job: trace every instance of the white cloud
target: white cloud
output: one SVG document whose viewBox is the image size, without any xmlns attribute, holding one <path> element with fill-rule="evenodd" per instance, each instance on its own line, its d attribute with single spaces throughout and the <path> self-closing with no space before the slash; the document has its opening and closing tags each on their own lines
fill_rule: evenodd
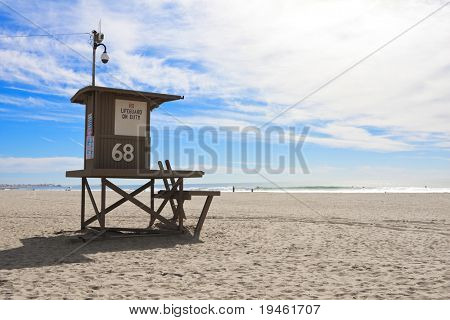
<svg viewBox="0 0 450 320">
<path fill-rule="evenodd" d="M 41 120 L 66 123 L 68 122 L 79 121 L 84 119 L 81 106 L 77 105 L 72 105 L 68 102 L 58 102 L 30 96 L 26 97 L 26 96 L 19 97 L 0 94 L 0 105 L 8 106 L 8 109 L 4 108 L 0 109 L 3 113 L 0 117 L 4 119 L 10 119 L 23 121 L 30 120 Z"/>
<path fill-rule="evenodd" d="M 176 2 L 135 0 L 126 4 L 107 1 L 80 1 L 76 4 L 46 3 L 45 10 L 39 10 L 27 3 L 10 3 L 22 13 L 51 31 L 80 32 L 95 26 L 101 16 L 106 45 L 111 57 L 110 63 L 98 69 L 99 84 L 122 87 L 126 84 L 134 88 L 184 94 L 192 98 L 214 97 L 223 100 L 220 123 L 244 125 L 260 125 L 270 120 L 283 110 L 441 5 L 445 1 L 336 1 L 182 1 Z M 426 145 L 436 149 L 450 141 L 449 119 L 450 45 L 445 32 L 450 26 L 450 6 L 444 9 L 303 103 L 297 106 L 275 121 L 279 125 L 310 125 L 314 128 L 308 141 L 328 146 L 386 151 L 405 151 Z M 81 86 L 89 83 L 89 62 L 80 58 L 62 45 L 50 39 L 33 39 L 17 42 L 14 49 L 10 49 L 10 40 L 2 40 L 0 50 L 0 79 L 43 87 L 68 95 Z M 217 118 L 207 111 L 193 115 L 177 116 L 185 122 L 196 124 L 218 124 Z M 91 54 L 86 38 L 63 38 L 86 58 Z"/>
<path fill-rule="evenodd" d="M 0 160 L 0 174 L 23 173 L 47 173 L 64 172 L 68 170 L 75 170 L 83 167 L 83 159 L 75 157 L 52 157 L 44 158 L 10 157 L 2 157 Z"/>
<path fill-rule="evenodd" d="M 319 137 L 315 136 L 307 138 L 307 141 L 321 144 L 333 147 L 342 148 L 353 148 L 370 150 L 389 151 L 407 151 L 413 149 L 412 145 L 407 144 L 403 142 L 394 140 L 382 135 L 372 136 L 370 134 L 367 130 L 361 128 L 350 126 L 333 124 L 318 128 L 314 131 L 327 135 L 324 137 Z"/>
</svg>

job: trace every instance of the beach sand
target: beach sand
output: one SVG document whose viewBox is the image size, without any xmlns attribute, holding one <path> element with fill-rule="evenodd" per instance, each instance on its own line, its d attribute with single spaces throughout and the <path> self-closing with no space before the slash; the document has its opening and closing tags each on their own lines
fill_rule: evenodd
<svg viewBox="0 0 450 320">
<path fill-rule="evenodd" d="M 82 243 L 69 232 L 79 229 L 80 191 L 0 191 L 0 299 L 450 299 L 449 274 L 450 194 L 317 194 L 251 193 L 225 193 L 214 199 L 199 242 L 195 242 L 187 236 L 147 237 L 94 241 L 61 264 L 54 263 Z M 107 215 L 107 225 L 142 227 L 148 223 L 148 215 L 129 203 Z M 187 225 L 194 225 L 204 199 L 195 199 L 186 203 Z M 107 192 L 108 203 L 120 198 L 112 192 Z M 137 197 L 148 202 L 148 192 Z M 93 212 L 88 203 L 89 215 Z M 98 200 L 100 193 L 94 192 Z"/>
</svg>

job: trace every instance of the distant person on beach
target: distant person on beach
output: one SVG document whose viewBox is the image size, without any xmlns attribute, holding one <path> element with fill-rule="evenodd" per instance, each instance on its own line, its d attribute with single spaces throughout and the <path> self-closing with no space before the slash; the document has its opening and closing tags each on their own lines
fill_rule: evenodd
<svg viewBox="0 0 450 320">
<path fill-rule="evenodd" d="M 235 187 L 233 185 L 232 190 L 233 194 L 235 191 Z"/>
</svg>

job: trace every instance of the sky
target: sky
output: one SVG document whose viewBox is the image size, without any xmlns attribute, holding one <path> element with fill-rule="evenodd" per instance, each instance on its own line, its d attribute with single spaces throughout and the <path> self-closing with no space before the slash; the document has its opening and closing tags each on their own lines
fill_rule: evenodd
<svg viewBox="0 0 450 320">
<path fill-rule="evenodd" d="M 129 1 L 125 4 L 112 1 L 16 1 L 0 0 L 0 183 L 49 183 L 76 184 L 80 182 L 64 178 L 65 170 L 81 169 L 83 164 L 84 106 L 70 103 L 70 97 L 79 89 L 91 83 L 91 50 L 89 31 L 98 29 L 99 19 L 110 59 L 109 64 L 97 66 L 97 84 L 110 87 L 183 95 L 186 99 L 164 104 L 152 113 L 152 163 L 169 158 L 177 168 L 202 169 L 208 171 L 202 183 L 245 183 L 290 186 L 324 185 L 329 186 L 421 186 L 450 187 L 450 4 L 428 16 L 449 2 L 436 0 L 280 1 Z M 303 141 L 300 160 L 281 162 L 280 157 L 291 159 L 290 144 Z M 47 34 L 86 33 L 84 34 L 49 37 L 8 38 L 4 36 Z M 247 128 L 260 128 L 261 136 L 244 140 Z M 268 128 L 279 130 L 268 140 Z M 269 171 L 267 166 L 284 168 L 279 172 Z M 249 173 L 245 167 L 262 168 Z M 263 149 L 262 156 L 257 155 L 258 144 Z M 301 136 L 305 127 L 309 129 L 306 137 Z M 176 131 L 181 126 L 189 129 Z"/>
</svg>

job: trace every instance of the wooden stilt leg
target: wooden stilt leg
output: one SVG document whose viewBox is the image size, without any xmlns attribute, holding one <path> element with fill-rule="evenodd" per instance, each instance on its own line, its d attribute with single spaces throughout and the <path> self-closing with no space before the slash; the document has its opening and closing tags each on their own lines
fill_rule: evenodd
<svg viewBox="0 0 450 320">
<path fill-rule="evenodd" d="M 82 178 L 81 189 L 81 225 L 80 229 L 83 230 L 85 229 L 85 200 L 86 178 L 84 177 Z"/>
<path fill-rule="evenodd" d="M 105 227 L 105 216 L 106 198 L 106 185 L 105 180 L 103 177 L 101 180 L 101 208 L 100 217 L 101 219 L 100 224 L 102 229 L 106 228 Z"/>
<path fill-rule="evenodd" d="M 184 230 L 183 225 L 184 214 L 183 213 L 183 206 L 184 202 L 183 193 L 183 178 L 182 180 L 179 187 L 179 194 L 178 198 L 177 215 L 178 219 L 179 229 L 181 232 Z"/>
<path fill-rule="evenodd" d="M 150 207 L 153 212 L 155 207 L 154 198 L 154 194 L 155 194 L 154 190 L 154 186 L 155 180 L 153 179 L 151 179 L 150 194 Z M 150 216 L 150 220 L 148 228 L 150 228 L 154 223 L 156 219 L 156 217 L 152 216 Z"/>
<path fill-rule="evenodd" d="M 211 203 L 213 198 L 213 196 L 208 196 L 205 203 L 200 216 L 194 233 L 194 237 L 195 239 L 199 239 L 201 230 L 207 214 Z"/>
<path fill-rule="evenodd" d="M 90 199 L 94 210 L 95 212 L 95 219 L 91 218 L 86 221 L 85 221 L 84 225 L 86 226 L 90 224 L 91 222 L 96 220 L 99 221 L 100 226 L 101 224 L 101 220 L 100 211 L 99 211 L 95 201 L 95 199 L 90 188 L 89 184 L 87 179 L 86 178 L 85 183 L 86 189 L 88 193 Z M 90 221 L 91 220 L 93 221 Z"/>
<path fill-rule="evenodd" d="M 151 179 L 151 183 L 150 198 L 150 206 L 153 211 L 154 209 L 154 188 L 155 180 L 153 179 Z"/>
</svg>

